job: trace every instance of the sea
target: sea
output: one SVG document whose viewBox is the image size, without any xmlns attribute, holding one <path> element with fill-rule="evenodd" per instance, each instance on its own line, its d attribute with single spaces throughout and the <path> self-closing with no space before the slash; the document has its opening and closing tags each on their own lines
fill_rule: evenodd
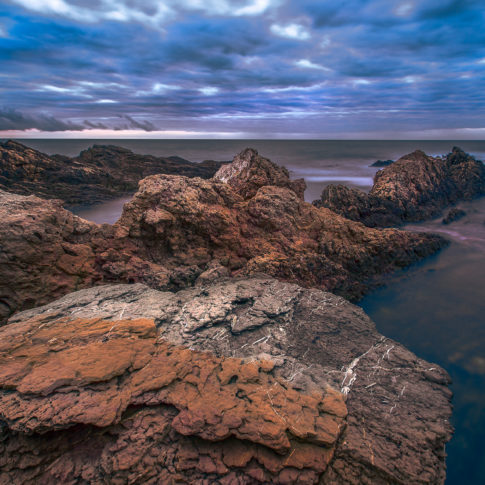
<svg viewBox="0 0 485 485">
<path fill-rule="evenodd" d="M 485 197 L 457 205 L 466 211 L 465 217 L 448 225 L 442 225 L 442 218 L 407 226 L 403 229 L 439 233 L 450 240 L 450 245 L 435 256 L 391 276 L 384 286 L 371 292 L 358 303 L 374 321 L 381 333 L 402 343 L 422 358 L 443 366 L 452 377 L 454 437 L 447 446 L 447 485 L 485 484 Z M 342 183 L 367 191 L 371 188 L 373 177 L 378 168 L 369 166 L 377 160 L 394 160 L 419 148 L 434 157 L 450 152 L 453 146 L 458 146 L 478 159 L 485 160 L 485 141 L 414 141 L 290 140 L 74 140 L 70 139 L 54 140 L 17 140 L 50 155 L 55 153 L 73 156 L 94 144 L 108 144 L 122 146 L 141 154 L 164 156 L 176 155 L 192 161 L 215 160 L 229 161 L 239 152 L 247 147 L 255 148 L 262 155 L 287 168 L 293 178 L 304 177 L 307 183 L 306 201 L 316 200 L 325 186 L 331 183 Z M 131 197 L 123 197 L 91 207 L 80 207 L 76 211 L 80 216 L 98 223 L 114 223 L 120 215 L 123 205 Z"/>
</svg>

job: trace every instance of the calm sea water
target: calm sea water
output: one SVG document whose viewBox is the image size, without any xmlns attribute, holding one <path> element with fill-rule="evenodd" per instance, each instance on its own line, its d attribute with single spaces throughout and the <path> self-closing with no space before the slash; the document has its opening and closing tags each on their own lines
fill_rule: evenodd
<svg viewBox="0 0 485 485">
<path fill-rule="evenodd" d="M 407 227 L 408 229 L 442 233 L 451 240 L 450 246 L 432 258 L 392 277 L 386 286 L 371 293 L 359 303 L 375 322 L 380 332 L 401 342 L 421 357 L 439 364 L 448 370 L 453 379 L 455 436 L 447 447 L 448 485 L 485 484 L 485 197 L 476 201 L 459 204 L 467 213 L 466 217 L 448 226 L 441 225 L 441 219 Z M 316 200 L 326 184 L 338 182 L 369 190 L 376 169 L 368 165 L 379 159 L 395 159 L 416 149 L 421 149 L 432 156 L 448 153 L 455 144 L 480 159 L 485 159 L 485 141 L 329 141 L 231 140 L 24 140 L 25 144 L 50 154 L 59 153 L 72 156 L 95 143 L 120 145 L 139 153 L 168 156 L 177 155 L 192 161 L 201 161 L 206 159 L 229 160 L 241 150 L 249 146 L 257 149 L 263 155 L 288 168 L 294 178 L 305 177 L 308 187 L 305 196 L 308 201 Z M 81 216 L 99 223 L 116 221 L 127 198 L 122 198 L 79 211 Z"/>
</svg>

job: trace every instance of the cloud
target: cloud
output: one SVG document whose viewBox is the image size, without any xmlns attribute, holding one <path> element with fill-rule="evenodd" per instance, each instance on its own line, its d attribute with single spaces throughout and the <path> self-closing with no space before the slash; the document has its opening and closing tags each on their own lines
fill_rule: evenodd
<svg viewBox="0 0 485 485">
<path fill-rule="evenodd" d="M 0 108 L 0 130 L 23 130 L 36 129 L 45 131 L 83 130 L 83 125 L 74 123 L 62 121 L 52 116 L 46 114 L 32 115 L 25 115 L 13 109 L 5 108 Z"/>
<path fill-rule="evenodd" d="M 121 117 L 127 120 L 129 124 L 123 125 L 124 126 L 116 129 L 128 129 L 133 128 L 138 129 L 149 132 L 151 131 L 155 131 L 157 129 L 154 124 L 149 121 L 145 120 L 141 121 L 137 121 L 130 116 L 128 115 L 123 115 Z"/>
<path fill-rule="evenodd" d="M 307 59 L 301 59 L 295 62 L 296 67 L 297 66 L 306 69 L 314 69 L 327 71 L 331 71 L 332 70 L 328 68 L 319 64 L 314 63 L 311 61 Z"/>
<path fill-rule="evenodd" d="M 207 96 L 211 96 L 216 94 L 219 92 L 219 88 L 211 86 L 208 86 L 200 88 L 199 87 L 199 91 L 203 94 Z"/>
<path fill-rule="evenodd" d="M 251 0 L 247 1 L 231 0 L 167 0 L 163 2 L 156 0 L 105 0 L 101 1 L 83 0 L 79 1 L 71 0 L 11 0 L 12 3 L 19 5 L 26 9 L 46 15 L 53 15 L 81 22 L 94 23 L 105 21 L 112 21 L 126 23 L 133 22 L 140 23 L 153 28 L 159 28 L 187 13 L 198 12 L 211 16 L 253 16 L 260 15 L 280 4 L 282 0 Z"/>
<path fill-rule="evenodd" d="M 302 40 L 306 40 L 310 38 L 310 34 L 304 26 L 295 23 L 291 23 L 286 25 L 272 24 L 270 28 L 271 32 L 275 35 L 292 39 Z"/>
<path fill-rule="evenodd" d="M 482 68 L 485 57 L 485 11 L 478 0 L 402 0 L 393 3 L 386 0 L 347 0 L 344 4 L 328 0 L 302 0 L 295 2 L 268 0 L 187 0 L 159 2 L 154 0 L 44 0 L 12 0 L 0 6 L 0 24 L 9 35 L 0 38 L 0 95 L 4 127 L 23 129 L 48 127 L 71 132 L 71 127 L 155 134 L 161 127 L 168 132 L 204 132 L 208 122 L 215 132 L 293 133 L 298 119 L 298 131 L 353 130 L 357 133 L 390 125 L 408 130 L 468 126 L 478 126 L 485 106 L 485 75 Z"/>
</svg>

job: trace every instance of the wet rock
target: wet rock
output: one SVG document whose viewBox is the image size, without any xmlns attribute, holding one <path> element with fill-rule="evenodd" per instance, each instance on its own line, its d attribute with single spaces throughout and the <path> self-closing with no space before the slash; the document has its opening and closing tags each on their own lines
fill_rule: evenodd
<svg viewBox="0 0 485 485">
<path fill-rule="evenodd" d="M 156 291 L 139 284 L 95 287 L 70 294 L 46 306 L 14 315 L 0 333 L 0 416 L 2 423 L 0 446 L 2 461 L 0 481 L 12 483 L 72 483 L 82 480 L 97 484 L 109 477 L 112 482 L 181 483 L 330 483 L 334 484 L 387 483 L 444 483 L 444 445 L 451 437 L 449 376 L 440 368 L 423 361 L 397 343 L 381 336 L 361 309 L 332 294 L 262 277 L 249 279 L 231 279 L 174 293 Z"/>
<path fill-rule="evenodd" d="M 449 210 L 446 216 L 443 220 L 442 223 L 446 225 L 447 225 L 460 219 L 466 216 L 466 212 L 463 210 L 458 208 L 454 208 L 450 210 Z"/>
<path fill-rule="evenodd" d="M 369 194 L 352 189 L 348 189 L 341 185 L 328 187 L 324 190 L 320 199 L 313 203 L 319 207 L 326 207 L 350 219 L 360 221 L 370 227 L 381 227 L 399 225 L 405 222 L 413 222 L 428 219 L 439 215 L 443 209 L 461 200 L 469 200 L 485 194 L 485 165 L 455 146 L 450 154 L 442 158 L 431 157 L 419 150 L 403 157 L 389 166 L 377 172 L 374 179 L 374 184 Z"/>
<path fill-rule="evenodd" d="M 395 161 L 390 159 L 388 160 L 378 160 L 370 165 L 372 167 L 383 167 L 391 165 Z"/>
</svg>

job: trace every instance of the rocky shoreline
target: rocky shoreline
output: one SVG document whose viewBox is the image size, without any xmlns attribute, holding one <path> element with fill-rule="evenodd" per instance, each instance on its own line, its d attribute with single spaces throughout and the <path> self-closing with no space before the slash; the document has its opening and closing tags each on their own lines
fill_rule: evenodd
<svg viewBox="0 0 485 485">
<path fill-rule="evenodd" d="M 10 140 L 0 144 L 0 190 L 4 190 L 22 195 L 34 195 L 47 199 L 61 199 L 66 206 L 91 205 L 110 199 L 136 192 L 138 183 L 142 179 L 153 174 L 163 173 L 205 178 L 211 178 L 221 166 L 221 162 L 209 161 L 195 163 L 176 156 L 166 157 L 158 157 L 136 154 L 125 148 L 109 145 L 95 145 L 81 152 L 79 156 L 73 158 L 62 155 L 47 155 L 15 141 Z"/>
<path fill-rule="evenodd" d="M 248 148 L 207 179 L 162 173 L 144 177 L 116 225 L 99 225 L 83 220 L 62 207 L 63 202 L 0 191 L 0 245 L 0 318 L 5 325 L 0 329 L 0 406 L 2 461 L 1 480 L 16 483 L 101 483 L 108 477 L 114 483 L 333 483 L 444 483 L 445 473 L 445 444 L 452 436 L 449 379 L 444 369 L 420 359 L 399 344 L 381 336 L 368 316 L 343 298 L 357 299 L 391 272 L 429 256 L 448 243 L 437 235 L 368 227 L 401 223 L 410 215 L 425 218 L 462 198 L 478 197 L 485 186 L 485 173 L 475 160 L 457 149 L 443 159 L 433 159 L 418 151 L 401 159 L 378 172 L 371 197 L 348 188 L 329 188 L 313 206 L 303 200 L 304 180 L 291 181 L 287 171 Z M 105 161 L 107 148 L 94 147 L 80 155 L 91 168 L 98 154 Z M 109 166 L 114 166 L 118 152 L 114 148 Z M 451 178 L 443 197 L 443 177 Z M 406 179 L 418 167 L 412 186 Z"/>
</svg>

